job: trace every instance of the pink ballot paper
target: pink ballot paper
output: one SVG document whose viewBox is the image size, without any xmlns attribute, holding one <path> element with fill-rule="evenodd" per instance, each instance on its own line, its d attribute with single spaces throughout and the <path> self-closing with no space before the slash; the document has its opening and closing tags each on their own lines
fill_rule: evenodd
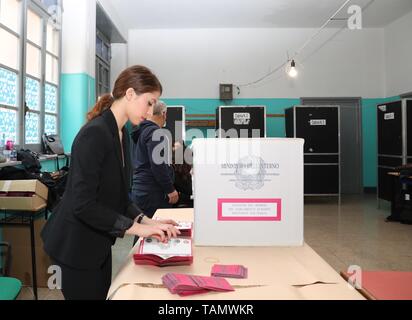
<svg viewBox="0 0 412 320">
<path fill-rule="evenodd" d="M 239 265 L 214 265 L 212 268 L 211 275 L 215 277 L 222 277 L 233 278 L 246 279 L 248 276 L 248 270 L 246 267 Z"/>
<path fill-rule="evenodd" d="M 225 292 L 234 291 L 233 287 L 224 279 L 220 278 L 200 276 L 189 275 L 172 273 L 168 273 L 162 277 L 162 282 L 169 290 L 173 294 L 177 294 L 181 296 L 185 296 L 204 293 L 211 291 L 221 292 Z"/>
</svg>

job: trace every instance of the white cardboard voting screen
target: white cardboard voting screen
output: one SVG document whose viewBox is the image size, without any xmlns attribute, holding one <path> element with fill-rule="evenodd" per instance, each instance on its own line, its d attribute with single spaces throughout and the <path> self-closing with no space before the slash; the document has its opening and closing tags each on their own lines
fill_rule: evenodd
<svg viewBox="0 0 412 320">
<path fill-rule="evenodd" d="M 194 204 L 195 220 L 194 233 L 195 245 L 202 246 L 299 246 L 303 245 L 303 150 L 304 140 L 300 139 L 194 139 L 193 143 L 194 183 Z"/>
</svg>

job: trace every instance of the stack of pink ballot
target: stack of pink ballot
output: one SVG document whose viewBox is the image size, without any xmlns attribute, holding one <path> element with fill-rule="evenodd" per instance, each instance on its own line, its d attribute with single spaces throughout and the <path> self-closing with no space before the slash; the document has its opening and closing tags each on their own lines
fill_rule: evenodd
<svg viewBox="0 0 412 320">
<path fill-rule="evenodd" d="M 171 266 L 190 265 L 193 263 L 192 245 L 192 239 L 171 238 L 167 243 L 163 243 L 154 238 L 143 238 L 138 248 L 137 252 L 133 255 L 134 261 L 136 265 L 151 265 L 161 267 Z"/>
<path fill-rule="evenodd" d="M 168 273 L 162 277 L 162 282 L 169 290 L 173 294 L 177 294 L 181 296 L 186 296 L 193 295 L 210 292 L 210 291 L 221 292 L 225 292 L 234 291 L 233 287 L 228 283 L 226 279 L 213 277 L 197 276 L 181 274 L 172 273 Z"/>
<path fill-rule="evenodd" d="M 215 277 L 234 278 L 242 279 L 246 279 L 248 276 L 248 269 L 245 267 L 241 265 L 214 265 L 212 268 L 211 275 Z"/>
</svg>

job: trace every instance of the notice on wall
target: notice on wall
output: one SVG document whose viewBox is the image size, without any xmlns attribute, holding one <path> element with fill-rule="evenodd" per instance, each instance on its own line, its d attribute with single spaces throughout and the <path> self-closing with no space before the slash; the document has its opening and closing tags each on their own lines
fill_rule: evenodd
<svg viewBox="0 0 412 320">
<path fill-rule="evenodd" d="M 313 126 L 326 126 L 326 119 L 319 119 L 315 120 L 310 120 L 310 125 Z"/>
<path fill-rule="evenodd" d="M 384 116 L 384 120 L 394 120 L 395 118 L 395 114 L 393 113 L 386 113 Z"/>
<path fill-rule="evenodd" d="M 234 113 L 233 116 L 234 120 L 234 124 L 237 125 L 249 125 L 251 120 L 251 116 L 250 113 Z"/>
</svg>

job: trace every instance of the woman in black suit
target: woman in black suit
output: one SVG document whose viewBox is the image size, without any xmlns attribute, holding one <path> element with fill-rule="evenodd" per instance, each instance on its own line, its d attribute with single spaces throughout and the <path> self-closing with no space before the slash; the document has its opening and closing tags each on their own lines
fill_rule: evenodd
<svg viewBox="0 0 412 320">
<path fill-rule="evenodd" d="M 122 237 L 127 234 L 143 237 L 155 237 L 164 242 L 180 233 L 175 227 L 176 223 L 171 220 L 156 221 L 147 217 L 128 197 L 131 185 L 131 172 L 129 144 L 129 135 L 125 125 L 128 120 L 136 126 L 146 118 L 162 92 L 161 84 L 150 70 L 141 66 L 134 66 L 123 71 L 115 83 L 113 94 L 108 94 L 100 98 L 94 108 L 88 115 L 88 122 L 80 131 L 74 141 L 71 154 L 72 158 L 71 167 L 64 196 L 42 231 L 45 250 L 62 272 L 62 292 L 66 299 L 105 299 L 111 283 L 111 248 L 117 237 Z"/>
</svg>

